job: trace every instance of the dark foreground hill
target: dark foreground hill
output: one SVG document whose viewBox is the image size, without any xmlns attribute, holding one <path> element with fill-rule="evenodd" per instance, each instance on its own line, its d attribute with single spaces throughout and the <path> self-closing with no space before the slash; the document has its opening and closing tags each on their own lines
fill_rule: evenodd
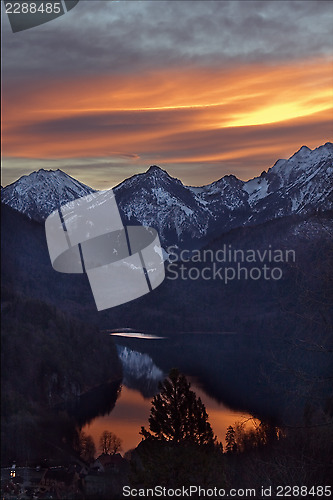
<svg viewBox="0 0 333 500">
<path fill-rule="evenodd" d="M 56 408 L 69 408 L 75 401 L 78 405 L 89 391 L 108 385 L 110 394 L 114 385 L 118 386 L 122 376 L 122 370 L 115 346 L 111 338 L 102 334 L 97 328 L 74 319 L 53 306 L 37 299 L 29 299 L 3 286 L 2 293 L 1 368 L 2 388 L 2 458 L 6 462 L 10 459 L 22 460 L 28 457 L 38 456 L 45 447 L 62 446 L 58 439 L 62 432 L 70 431 L 75 434 L 75 419 L 70 418 L 68 413 L 57 415 Z M 46 420 L 51 425 L 47 430 Z M 81 420 L 85 420 L 85 415 L 81 414 Z M 54 456 L 54 450 L 49 451 Z"/>
</svg>

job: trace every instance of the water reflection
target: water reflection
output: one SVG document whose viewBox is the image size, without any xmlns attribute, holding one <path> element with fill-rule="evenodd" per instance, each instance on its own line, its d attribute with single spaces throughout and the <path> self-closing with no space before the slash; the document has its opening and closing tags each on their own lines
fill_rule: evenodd
<svg viewBox="0 0 333 500">
<path fill-rule="evenodd" d="M 117 349 L 120 360 L 122 364 L 123 372 L 123 383 L 126 387 L 138 390 L 144 397 L 148 398 L 154 396 L 158 391 L 158 384 L 165 379 L 166 375 L 158 366 L 156 366 L 151 357 L 147 354 L 138 352 L 123 346 L 118 345 Z"/>
<path fill-rule="evenodd" d="M 111 333 L 124 334 L 117 338 L 117 349 L 122 362 L 124 375 L 122 389 L 112 411 L 98 416 L 83 427 L 84 433 L 92 435 L 98 452 L 99 437 L 105 429 L 112 431 L 123 441 L 123 452 L 137 446 L 141 439 L 139 432 L 142 426 L 148 425 L 152 397 L 158 391 L 158 382 L 164 379 L 172 367 L 176 367 L 191 380 L 192 388 L 205 404 L 211 425 L 219 440 L 224 442 L 226 431 L 229 425 L 233 425 L 237 422 L 251 421 L 252 412 L 255 411 L 256 416 L 263 415 L 271 403 L 266 394 L 267 386 L 261 387 L 261 371 L 270 360 L 267 356 L 267 349 L 264 338 L 260 345 L 255 344 L 246 336 L 222 334 L 198 335 L 185 334 L 181 335 L 170 334 L 162 341 L 158 339 L 158 335 L 150 335 L 151 340 L 148 342 L 137 336 L 138 332 L 125 330 Z M 109 335 L 110 331 L 104 332 Z"/>
<path fill-rule="evenodd" d="M 64 443 L 68 452 L 77 431 L 83 429 L 85 433 L 93 435 L 98 453 L 98 439 L 104 430 L 110 430 L 123 439 L 123 452 L 136 446 L 140 441 L 139 432 L 142 425 L 147 427 L 152 397 L 156 393 L 159 381 L 164 379 L 170 369 L 175 367 L 192 379 L 192 388 L 205 404 L 211 425 L 219 440 L 223 441 L 228 425 L 250 418 L 250 414 L 277 424 L 285 417 L 292 418 L 303 408 L 302 402 L 289 397 L 289 387 L 297 388 L 295 376 L 291 370 L 280 370 L 281 360 L 287 359 L 289 345 L 285 343 L 284 338 L 263 335 L 256 338 L 243 334 L 188 334 L 168 333 L 166 338 L 160 341 L 158 332 L 148 340 L 137 337 L 129 337 L 128 333 L 138 333 L 133 330 L 120 337 L 115 337 L 123 368 L 123 384 L 120 391 L 121 381 L 105 384 L 90 391 L 73 402 L 58 407 L 56 412 L 51 410 L 32 421 L 22 418 L 5 428 L 4 435 L 7 441 L 3 447 L 5 455 L 11 456 L 15 449 L 15 458 L 21 457 L 27 459 L 42 457 L 51 452 L 56 456 L 60 453 L 59 443 Z M 304 352 L 300 360 L 304 366 L 308 365 L 309 353 Z M 298 390 L 299 399 L 306 396 Z M 105 332 L 108 339 L 111 332 Z"/>
<path fill-rule="evenodd" d="M 88 424 L 83 427 L 83 431 L 93 437 L 98 455 L 100 453 L 99 444 L 99 438 L 104 430 L 109 430 L 116 434 L 122 441 L 122 453 L 137 446 L 141 440 L 139 433 L 142 425 L 147 425 L 150 411 L 151 402 L 151 398 L 144 398 L 142 394 L 137 390 L 131 389 L 123 385 L 116 405 L 113 411 L 109 414 L 102 416 L 96 418 Z"/>
<path fill-rule="evenodd" d="M 99 452 L 99 438 L 104 430 L 109 430 L 116 434 L 122 441 L 122 451 L 123 453 L 137 446 L 141 440 L 139 433 L 141 426 L 148 426 L 152 398 L 144 398 L 142 394 L 137 390 L 131 389 L 123 385 L 115 407 L 109 415 L 101 416 L 96 418 L 88 424 L 84 426 L 83 431 L 93 437 L 98 454 Z M 249 414 L 232 410 L 210 397 L 195 383 L 191 382 L 191 388 L 202 400 L 206 407 L 208 417 L 214 432 L 220 441 L 224 442 L 226 431 L 229 425 L 233 425 L 237 421 L 243 421 L 251 419 Z"/>
<path fill-rule="evenodd" d="M 148 426 L 152 398 L 158 391 L 158 384 L 167 376 L 167 372 L 161 370 L 147 353 L 135 351 L 127 346 L 117 346 L 119 356 L 122 363 L 124 376 L 123 384 L 114 408 L 105 414 L 101 414 L 89 422 L 83 427 L 83 431 L 93 437 L 97 450 L 99 450 L 99 438 L 104 430 L 112 431 L 122 440 L 124 452 L 136 447 L 142 439 L 139 433 L 142 426 Z M 229 425 L 233 425 L 237 422 L 251 421 L 251 415 L 246 412 L 232 410 L 216 399 L 208 394 L 199 377 L 191 376 L 187 376 L 191 383 L 191 388 L 204 403 L 214 432 L 219 440 L 224 442 L 226 432 Z M 173 364 L 172 355 L 169 359 L 169 363 Z M 184 358 L 186 351 L 182 351 Z M 128 336 L 126 331 L 123 336 Z"/>
<path fill-rule="evenodd" d="M 167 337 L 163 340 L 142 341 L 138 338 L 118 337 L 117 344 L 150 356 L 155 364 L 166 374 L 173 368 L 178 368 L 180 372 L 198 378 L 206 394 L 229 407 L 238 409 L 276 423 L 287 417 L 290 419 L 295 418 L 295 408 L 290 406 L 287 392 L 295 378 L 290 371 L 282 371 L 278 362 L 284 358 L 289 347 L 285 342 L 283 337 L 273 337 L 267 334 L 259 335 L 255 338 L 246 334 L 238 334 L 224 332 L 212 333 L 180 333 L 176 332 L 167 332 Z M 296 410 L 302 406 L 298 405 Z"/>
</svg>

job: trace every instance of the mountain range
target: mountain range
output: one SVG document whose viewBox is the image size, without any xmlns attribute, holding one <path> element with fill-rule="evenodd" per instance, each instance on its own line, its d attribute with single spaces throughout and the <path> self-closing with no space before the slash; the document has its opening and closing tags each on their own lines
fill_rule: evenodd
<svg viewBox="0 0 333 500">
<path fill-rule="evenodd" d="M 304 146 L 287 160 L 279 160 L 270 168 L 259 176 L 245 182 L 232 175 L 227 175 L 208 185 L 198 187 L 186 186 L 178 179 L 172 177 L 164 170 L 156 166 L 151 166 L 145 173 L 132 176 L 113 188 L 124 224 L 140 224 L 154 227 L 158 232 L 164 245 L 176 244 L 181 247 L 194 247 L 203 245 L 213 238 L 229 231 L 234 228 L 257 224 L 295 214 L 303 215 L 333 209 L 333 143 L 327 143 L 313 150 Z M 96 191 L 92 188 L 71 177 L 60 170 L 48 171 L 42 169 L 23 177 L 2 189 L 2 202 L 37 222 L 42 223 L 49 214 L 63 204 Z"/>
<path fill-rule="evenodd" d="M 329 357 L 332 347 L 332 236 L 333 232 L 332 201 L 332 144 L 328 143 L 312 151 L 304 146 L 288 160 L 280 160 L 270 169 L 254 179 L 244 182 L 233 176 L 227 176 L 207 186 L 197 187 L 186 186 L 155 165 L 145 173 L 133 176 L 114 188 L 124 222 L 147 224 L 155 227 L 159 232 L 164 245 L 177 244 L 208 248 L 214 253 L 228 245 L 236 249 L 256 249 L 263 253 L 267 248 L 294 249 L 296 261 L 280 263 L 284 275 L 278 280 L 236 279 L 226 284 L 221 279 L 167 279 L 170 272 L 166 263 L 166 278 L 158 288 L 134 301 L 97 313 L 86 274 L 56 273 L 50 263 L 43 222 L 50 212 L 70 200 L 95 191 L 59 170 L 35 172 L 2 189 L 2 216 L 1 220 L 3 311 L 13 311 L 3 317 L 7 322 L 4 357 L 8 357 L 11 367 L 21 378 L 21 363 L 11 337 L 15 325 L 18 343 L 26 331 L 27 310 L 32 318 L 26 337 L 25 352 L 29 353 L 33 331 L 37 336 L 36 346 L 44 346 L 42 335 L 55 335 L 50 307 L 71 318 L 84 323 L 94 337 L 96 325 L 99 330 L 116 329 L 122 326 L 167 337 L 164 341 L 116 340 L 128 351 L 120 350 L 125 372 L 132 381 L 132 374 L 141 375 L 142 387 L 146 386 L 147 378 L 140 364 L 149 371 L 156 364 L 165 374 L 175 365 L 184 373 L 200 377 L 211 395 L 233 407 L 290 418 L 294 412 L 301 412 L 308 394 L 311 401 L 320 397 L 326 401 L 331 367 Z M 53 376 L 52 364 L 71 366 L 72 348 L 58 352 L 51 346 L 43 355 L 43 366 L 50 367 L 49 381 Z M 194 266 L 200 270 L 208 264 L 204 262 L 184 262 L 185 267 Z M 309 394 L 308 380 L 324 381 Z M 290 387 L 301 400 L 290 407 Z M 89 378 L 93 364 L 88 354 L 82 361 L 87 362 Z M 49 323 L 46 329 L 38 326 L 42 319 Z M 94 345 L 87 334 L 87 350 Z M 142 353 L 143 348 L 149 359 L 130 352 Z M 35 353 L 30 359 L 32 366 L 36 365 Z M 66 368 L 63 379 L 71 372 Z M 110 373 L 115 371 L 111 362 Z"/>
</svg>

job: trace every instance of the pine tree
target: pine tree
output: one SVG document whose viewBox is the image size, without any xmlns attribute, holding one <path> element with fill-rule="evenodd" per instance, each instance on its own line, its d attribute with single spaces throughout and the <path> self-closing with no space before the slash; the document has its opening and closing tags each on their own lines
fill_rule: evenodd
<svg viewBox="0 0 333 500">
<path fill-rule="evenodd" d="M 151 412 L 149 419 L 149 431 L 142 427 L 140 433 L 146 439 L 152 439 L 170 442 L 174 444 L 185 443 L 191 443 L 202 445 L 216 444 L 216 438 L 208 421 L 208 416 L 205 407 L 200 398 L 197 398 L 194 392 L 190 388 L 190 384 L 183 375 L 179 374 L 178 370 L 172 369 L 168 377 L 160 387 L 160 393 L 153 398 Z"/>
<path fill-rule="evenodd" d="M 236 446 L 235 432 L 234 428 L 231 426 L 230 425 L 227 429 L 225 441 L 226 441 L 226 449 L 227 453 L 231 453 L 235 451 L 236 451 L 237 445 Z"/>
</svg>

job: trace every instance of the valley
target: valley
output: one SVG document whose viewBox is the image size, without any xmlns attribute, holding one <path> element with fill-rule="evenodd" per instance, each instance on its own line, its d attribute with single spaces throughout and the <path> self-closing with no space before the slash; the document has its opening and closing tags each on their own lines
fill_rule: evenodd
<svg viewBox="0 0 333 500">
<path fill-rule="evenodd" d="M 333 231 L 331 173 L 332 165 L 332 144 L 327 144 L 313 151 L 303 148 L 284 163 L 279 162 L 265 174 L 247 183 L 228 177 L 202 188 L 188 188 L 156 166 L 114 187 L 124 224 L 149 224 L 159 231 L 165 254 L 165 280 L 157 289 L 138 299 L 104 311 L 97 312 L 86 275 L 64 274 L 53 271 L 49 258 L 43 221 L 60 204 L 90 193 L 91 189 L 59 171 L 39 171 L 2 189 L 2 308 L 3 312 L 2 349 L 5 398 L 3 461 L 9 463 L 14 453 L 17 460 L 36 460 L 45 452 L 62 462 L 72 454 L 81 431 L 96 425 L 95 439 L 104 424 L 112 426 L 113 416 L 124 408 L 142 416 L 123 426 L 133 439 L 126 446 L 130 448 L 138 443 L 134 437 L 158 386 L 173 367 L 189 377 L 211 411 L 223 440 L 221 423 L 228 412 L 221 405 L 270 425 L 285 429 L 302 427 L 309 421 L 316 426 L 325 426 L 330 418 L 332 353 L 332 237 Z M 38 440 L 31 439 L 37 428 L 40 436 Z M 258 268 L 265 271 L 258 280 Z M 22 370 L 29 375 L 22 378 Z"/>
</svg>

